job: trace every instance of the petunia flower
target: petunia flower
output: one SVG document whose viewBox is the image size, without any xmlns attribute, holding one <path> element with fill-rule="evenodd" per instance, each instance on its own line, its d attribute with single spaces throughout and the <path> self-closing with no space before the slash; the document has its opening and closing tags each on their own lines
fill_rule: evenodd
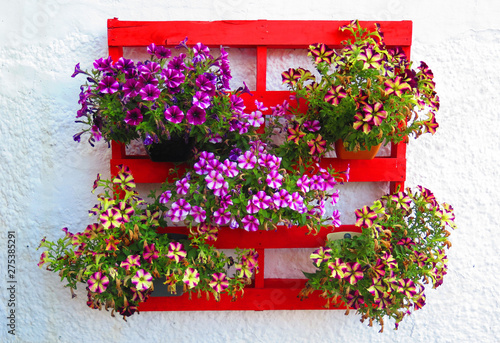
<svg viewBox="0 0 500 343">
<path fill-rule="evenodd" d="M 133 267 L 140 267 L 140 256 L 138 255 L 129 255 L 125 260 L 121 262 L 120 266 L 128 271 Z"/>
<path fill-rule="evenodd" d="M 125 122 L 130 125 L 135 126 L 139 125 L 143 120 L 143 116 L 139 108 L 135 108 L 131 110 L 128 110 L 126 115 L 124 119 Z"/>
<path fill-rule="evenodd" d="M 193 106 L 187 111 L 186 116 L 186 118 L 188 123 L 194 125 L 200 125 L 206 122 L 206 114 L 205 110 L 197 106 Z"/>
<path fill-rule="evenodd" d="M 281 208 L 285 208 L 290 206 L 291 196 L 287 190 L 285 189 L 280 189 L 279 191 L 273 194 L 272 199 L 272 200 L 274 204 L 278 209 Z"/>
<path fill-rule="evenodd" d="M 357 59 L 363 61 L 363 69 L 379 69 L 384 59 L 382 55 L 378 52 L 376 52 L 372 46 L 368 46 L 368 47 L 364 49 L 360 52 Z"/>
<path fill-rule="evenodd" d="M 332 86 L 327 92 L 324 98 L 324 101 L 332 105 L 337 106 L 343 98 L 347 97 L 347 93 L 341 84 L 337 86 Z"/>
<path fill-rule="evenodd" d="M 320 130 L 321 128 L 320 122 L 317 120 L 308 120 L 310 121 L 305 121 L 303 124 L 303 128 L 311 132 L 316 132 Z"/>
<path fill-rule="evenodd" d="M 259 223 L 260 224 L 258 219 L 251 215 L 247 215 L 241 220 L 243 225 L 244 230 L 252 232 L 253 231 L 257 231 L 259 227 Z"/>
<path fill-rule="evenodd" d="M 321 43 L 317 43 L 309 46 L 308 49 L 309 50 L 308 55 L 314 58 L 315 63 L 318 64 L 322 62 L 325 62 L 329 64 L 331 63 L 333 58 L 335 54 L 334 50 L 329 49 L 325 44 Z"/>
<path fill-rule="evenodd" d="M 332 219 L 332 225 L 336 227 L 340 227 L 341 225 L 340 217 L 340 213 L 339 210 L 333 210 L 332 216 L 331 221 Z"/>
<path fill-rule="evenodd" d="M 211 170 L 205 178 L 206 184 L 207 182 L 207 187 L 212 190 L 216 189 L 220 189 L 225 183 L 226 182 L 223 175 L 219 172 L 215 170 Z"/>
<path fill-rule="evenodd" d="M 314 251 L 310 256 L 310 258 L 316 266 L 320 267 L 320 264 L 328 260 L 331 256 L 330 252 L 333 251 L 329 248 L 321 247 L 320 248 Z"/>
<path fill-rule="evenodd" d="M 177 194 L 182 195 L 187 195 L 189 191 L 190 185 L 187 177 L 185 177 L 175 182 Z"/>
<path fill-rule="evenodd" d="M 115 239 L 116 238 L 112 235 L 108 237 L 110 238 L 105 238 L 105 241 L 106 245 L 105 250 L 110 251 L 117 251 L 118 249 L 117 244 L 119 244 L 121 240 Z"/>
<path fill-rule="evenodd" d="M 235 162 L 228 159 L 223 162 L 223 171 L 226 176 L 232 178 L 236 177 L 239 173 L 239 171 Z"/>
<path fill-rule="evenodd" d="M 189 213 L 191 209 L 191 205 L 184 199 L 179 199 L 173 203 L 170 209 L 165 215 L 169 216 L 172 221 L 175 222 L 183 221 Z"/>
<path fill-rule="evenodd" d="M 177 90 L 181 84 L 185 81 L 185 75 L 179 70 L 175 70 L 177 69 L 170 68 L 170 62 L 169 64 L 169 69 L 164 69 L 162 70 L 161 75 L 163 77 L 165 86 L 166 86 L 172 90 Z M 173 60 L 171 62 L 175 60 L 173 58 Z"/>
<path fill-rule="evenodd" d="M 277 189 L 281 187 L 282 185 L 283 175 L 282 175 L 276 170 L 271 170 L 267 176 L 266 177 L 266 182 L 268 186 L 274 189 Z"/>
<path fill-rule="evenodd" d="M 357 262 L 349 262 L 347 263 L 346 264 L 346 269 L 343 278 L 347 280 L 349 283 L 353 285 L 363 278 L 364 274 L 361 265 Z"/>
<path fill-rule="evenodd" d="M 152 263 L 153 259 L 158 259 L 159 257 L 159 251 L 155 248 L 155 244 L 153 242 L 151 245 L 147 245 L 146 241 L 145 243 L 144 241 L 144 245 L 143 256 L 144 260 L 149 263 Z"/>
<path fill-rule="evenodd" d="M 354 308 L 352 309 L 357 309 L 361 308 L 364 304 L 364 299 L 363 297 L 358 290 L 353 291 L 355 292 L 350 292 L 346 294 L 347 304 L 347 306 Z"/>
<path fill-rule="evenodd" d="M 119 211 L 115 208 L 109 208 L 99 216 L 101 217 L 99 218 L 101 223 L 105 229 L 112 229 L 121 225 L 122 221 L 122 217 Z"/>
<path fill-rule="evenodd" d="M 256 158 L 255 154 L 250 151 L 246 151 L 244 154 L 239 156 L 237 160 L 238 164 L 238 167 L 244 169 L 252 169 L 254 168 L 257 161 L 257 156 Z"/>
<path fill-rule="evenodd" d="M 199 91 L 197 91 L 193 97 L 192 101 L 192 105 L 204 109 L 206 109 L 211 106 L 211 99 L 209 95 L 203 92 Z"/>
<path fill-rule="evenodd" d="M 140 291 L 145 291 L 149 289 L 152 285 L 153 281 L 152 283 L 153 278 L 151 274 L 142 269 L 139 269 L 136 273 L 131 279 L 131 282 L 135 285 L 137 290 Z"/>
<path fill-rule="evenodd" d="M 430 132 L 428 133 L 434 134 L 437 130 L 439 126 L 439 125 L 436 120 L 435 113 L 431 111 L 426 115 L 428 115 L 428 119 L 423 122 L 423 125 L 425 129 L 425 132 Z"/>
<path fill-rule="evenodd" d="M 265 191 L 260 191 L 253 195 L 250 201 L 256 206 L 260 209 L 268 209 L 272 201 L 271 196 L 267 195 Z"/>
<path fill-rule="evenodd" d="M 175 123 L 173 124 L 178 124 L 182 122 L 184 118 L 184 114 L 181 109 L 177 106 L 173 105 L 165 109 L 164 114 L 164 118 L 170 122 Z"/>
<path fill-rule="evenodd" d="M 226 225 L 230 222 L 231 218 L 231 212 L 227 211 L 223 208 L 222 207 L 213 212 L 213 221 L 218 225 L 222 226 Z"/>
<path fill-rule="evenodd" d="M 380 126 L 383 120 L 387 118 L 387 112 L 383 109 L 383 105 L 381 102 L 377 102 L 373 104 L 368 104 L 364 106 L 363 110 L 365 114 L 365 117 L 370 117 L 372 122 L 374 126 Z"/>
<path fill-rule="evenodd" d="M 215 292 L 219 293 L 223 291 L 227 288 L 228 288 L 229 284 L 228 280 L 226 279 L 226 275 L 223 273 L 216 273 L 212 274 L 212 280 L 209 284 L 209 286 L 213 288 Z"/>
<path fill-rule="evenodd" d="M 159 97 L 161 92 L 160 91 L 156 86 L 151 84 L 147 84 L 140 90 L 139 95 L 141 96 L 142 100 L 150 101 L 154 101 L 155 100 Z"/>
<path fill-rule="evenodd" d="M 106 289 L 109 283 L 109 278 L 101 272 L 99 271 L 95 273 L 88 279 L 87 283 L 91 292 L 98 293 L 103 293 Z"/>
<path fill-rule="evenodd" d="M 161 194 L 159 198 L 159 202 L 162 204 L 167 204 L 171 197 L 172 193 L 170 190 L 166 190 Z"/>
<path fill-rule="evenodd" d="M 355 210 L 356 220 L 355 225 L 359 227 L 371 227 L 376 219 L 377 219 L 377 214 L 373 211 L 367 206 L 364 206 L 363 208 Z"/>
<path fill-rule="evenodd" d="M 114 77 L 110 76 L 106 76 L 98 83 L 99 89 L 100 92 L 108 94 L 112 94 L 118 91 L 120 86 L 118 82 Z"/>
<path fill-rule="evenodd" d="M 285 71 L 281 74 L 282 78 L 282 83 L 285 84 L 289 84 L 293 86 L 295 86 L 300 79 L 301 76 L 299 72 L 293 68 L 289 68 L 288 71 Z"/>
<path fill-rule="evenodd" d="M 184 273 L 184 276 L 182 281 L 187 285 L 189 289 L 191 289 L 197 286 L 199 282 L 200 278 L 200 274 L 199 273 L 196 269 L 192 268 L 187 268 Z"/>
<path fill-rule="evenodd" d="M 198 206 L 193 206 L 191 209 L 190 214 L 193 218 L 194 221 L 198 223 L 203 223 L 206 219 L 206 211 L 202 208 Z"/>
</svg>

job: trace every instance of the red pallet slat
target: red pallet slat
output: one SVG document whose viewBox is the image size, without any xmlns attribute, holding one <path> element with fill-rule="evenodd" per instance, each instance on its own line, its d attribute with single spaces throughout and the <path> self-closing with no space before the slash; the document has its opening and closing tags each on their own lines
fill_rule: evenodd
<svg viewBox="0 0 500 343">
<path fill-rule="evenodd" d="M 175 46 L 187 36 L 191 44 L 201 42 L 210 47 L 220 46 L 256 48 L 256 88 L 252 96 L 244 95 L 245 104 L 249 112 L 255 108 L 254 101 L 259 100 L 267 106 L 273 106 L 289 99 L 290 91 L 270 91 L 266 90 L 267 54 L 268 48 L 304 48 L 313 43 L 322 42 L 333 48 L 340 47 L 347 34 L 339 31 L 338 26 L 349 24 L 349 21 L 287 21 L 266 20 L 244 21 L 173 21 L 165 22 L 135 21 L 121 21 L 116 18 L 108 20 L 108 43 L 110 56 L 116 61 L 123 55 L 123 47 L 146 46 L 151 44 Z M 302 227 L 280 227 L 276 230 L 252 232 L 222 228 L 214 245 L 219 249 L 254 248 L 259 252 L 260 273 L 256 275 L 252 286 L 244 290 L 244 296 L 234 301 L 226 295 L 222 295 L 220 301 L 201 299 L 190 300 L 187 294 L 180 297 L 153 297 L 139 307 L 143 311 L 260 310 L 277 310 L 322 309 L 327 301 L 315 294 L 303 302 L 297 297 L 306 280 L 264 278 L 265 249 L 315 248 L 324 244 L 327 235 L 332 229 L 324 228 L 316 235 L 307 234 L 307 229 Z M 404 184 L 406 173 L 406 144 L 391 145 L 390 157 L 376 157 L 372 160 L 342 160 L 334 158 L 322 159 L 321 167 L 333 167 L 339 171 L 350 169 L 349 182 L 390 182 L 391 191 Z M 143 156 L 127 156 L 123 145 L 112 142 L 111 174 L 116 174 L 116 165 L 123 164 L 128 165 L 137 183 L 161 183 L 171 178 L 170 169 L 176 166 L 185 171 L 185 165 L 175 165 L 171 163 L 156 163 Z M 400 46 L 410 56 L 412 29 L 412 21 L 380 21 L 387 46 Z M 186 232 L 187 228 L 177 227 L 161 228 L 161 232 Z M 356 226 L 344 225 L 334 231 L 360 231 Z M 363 27 L 373 27 L 374 21 L 361 21 Z M 345 309 L 344 303 L 336 307 Z"/>
</svg>

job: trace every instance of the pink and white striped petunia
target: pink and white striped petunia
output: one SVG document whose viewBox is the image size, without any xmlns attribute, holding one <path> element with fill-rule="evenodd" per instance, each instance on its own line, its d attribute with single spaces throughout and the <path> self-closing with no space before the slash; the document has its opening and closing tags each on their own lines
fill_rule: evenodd
<svg viewBox="0 0 500 343">
<path fill-rule="evenodd" d="M 198 206 L 193 206 L 191 209 L 190 214 L 195 222 L 200 223 L 204 222 L 206 219 L 206 211 L 202 208 Z"/>
<path fill-rule="evenodd" d="M 254 168 L 257 161 L 257 158 L 254 153 L 250 151 L 246 151 L 246 152 L 239 156 L 237 161 L 238 163 L 238 167 L 244 169 L 252 169 Z"/>
<path fill-rule="evenodd" d="M 91 292 L 99 293 L 103 293 L 106 289 L 109 283 L 109 278 L 101 272 L 96 272 L 88 279 L 87 283 Z"/>
<path fill-rule="evenodd" d="M 289 193 L 286 189 L 280 189 L 279 191 L 273 194 L 272 198 L 274 205 L 278 208 L 285 208 L 290 206 L 291 197 Z"/>
<path fill-rule="evenodd" d="M 282 175 L 276 170 L 271 170 L 269 174 L 267 175 L 266 180 L 267 185 L 272 188 L 277 189 L 281 187 L 282 185 L 283 175 Z"/>
<path fill-rule="evenodd" d="M 236 177 L 239 173 L 239 171 L 236 163 L 228 159 L 223 162 L 223 171 L 226 176 L 232 178 Z"/>
<path fill-rule="evenodd" d="M 246 215 L 242 220 L 243 228 L 247 231 L 257 231 L 260 223 L 258 219 L 251 215 Z"/>
<path fill-rule="evenodd" d="M 272 200 L 270 196 L 265 193 L 267 192 L 263 191 L 260 191 L 256 193 L 258 194 L 253 195 L 253 196 L 250 201 L 256 206 L 260 209 L 268 209 L 271 204 Z"/>
<path fill-rule="evenodd" d="M 224 208 L 218 208 L 213 214 L 213 220 L 217 225 L 221 225 L 222 226 L 226 225 L 230 222 L 231 218 L 231 212 L 226 212 Z"/>
<path fill-rule="evenodd" d="M 215 170 L 211 170 L 205 178 L 206 183 L 208 188 L 214 190 L 216 189 L 220 189 L 225 183 L 226 182 L 222 174 Z"/>
</svg>

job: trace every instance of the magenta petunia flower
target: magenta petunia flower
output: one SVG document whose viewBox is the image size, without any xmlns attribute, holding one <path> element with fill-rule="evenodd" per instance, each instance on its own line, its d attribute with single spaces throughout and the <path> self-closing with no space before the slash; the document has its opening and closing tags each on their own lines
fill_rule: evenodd
<svg viewBox="0 0 500 343">
<path fill-rule="evenodd" d="M 257 128 L 261 127 L 265 122 L 265 119 L 263 113 L 260 111 L 254 111 L 249 114 L 247 119 L 248 119 L 249 124 Z"/>
<path fill-rule="evenodd" d="M 320 122 L 317 120 L 308 121 L 305 121 L 303 124 L 303 128 L 311 132 L 316 132 L 320 130 L 321 128 Z"/>
<path fill-rule="evenodd" d="M 247 231 L 257 231 L 259 227 L 259 223 L 260 224 L 258 219 L 251 215 L 246 215 L 242 220 L 243 228 Z"/>
<path fill-rule="evenodd" d="M 212 190 L 216 189 L 220 189 L 225 183 L 226 182 L 222 174 L 215 170 L 211 170 L 205 178 L 206 184 L 207 182 L 207 187 Z"/>
<path fill-rule="evenodd" d="M 193 206 L 191 209 L 190 214 L 193 218 L 194 221 L 198 223 L 203 223 L 206 219 L 206 211 L 202 208 L 198 206 Z"/>
<path fill-rule="evenodd" d="M 108 94 L 112 94 L 118 91 L 119 87 L 119 83 L 118 82 L 114 77 L 110 76 L 106 76 L 98 83 L 99 89 L 100 92 Z"/>
<path fill-rule="evenodd" d="M 353 291 L 355 292 L 350 292 L 346 295 L 347 303 L 348 306 L 354 308 L 354 309 L 358 309 L 364 305 L 364 299 L 363 297 L 358 290 Z"/>
<path fill-rule="evenodd" d="M 329 103 L 333 105 L 337 106 L 343 98 L 347 97 L 347 93 L 343 87 L 344 86 L 338 85 L 340 86 L 332 86 L 325 95 L 324 100 Z"/>
<path fill-rule="evenodd" d="M 185 80 L 185 76 L 180 70 L 172 69 L 163 69 L 161 73 L 165 81 L 165 85 L 169 88 L 174 90 L 178 88 Z"/>
<path fill-rule="evenodd" d="M 291 209 L 300 213 L 304 213 L 307 212 L 307 208 L 305 204 L 304 205 L 304 200 L 302 196 L 297 192 L 295 192 L 291 195 L 290 206 Z"/>
<path fill-rule="evenodd" d="M 151 274 L 142 269 L 139 269 L 136 273 L 131 279 L 131 282 L 135 285 L 137 290 L 140 291 L 145 291 L 149 289 L 152 285 L 153 281 L 152 283 L 153 278 Z"/>
<path fill-rule="evenodd" d="M 340 217 L 340 213 L 339 210 L 334 210 L 332 214 L 332 225 L 336 227 L 340 227 L 341 225 Z"/>
<path fill-rule="evenodd" d="M 164 114 L 164 118 L 169 121 L 175 124 L 181 123 L 184 118 L 184 114 L 181 109 L 177 106 L 173 105 L 165 109 Z"/>
<path fill-rule="evenodd" d="M 196 85 L 200 90 L 201 91 L 209 95 L 210 96 L 214 96 L 215 94 L 215 85 L 213 81 L 205 74 L 198 75 L 196 81 Z"/>
<path fill-rule="evenodd" d="M 267 195 L 265 191 L 260 191 L 253 195 L 250 201 L 258 208 L 261 209 L 268 209 L 272 201 L 271 196 Z"/>
<path fill-rule="evenodd" d="M 88 279 L 87 283 L 91 292 L 98 293 L 103 293 L 106 289 L 109 283 L 109 278 L 101 272 L 96 272 Z"/>
<path fill-rule="evenodd" d="M 344 263 L 342 259 L 336 257 L 335 261 L 334 261 L 328 263 L 328 267 L 331 271 L 331 275 L 330 276 L 334 278 L 340 279 L 344 278 L 347 268 L 346 264 Z"/>
<path fill-rule="evenodd" d="M 138 81 L 134 79 L 128 79 L 125 83 L 122 88 L 124 93 L 124 96 L 132 98 L 138 95 L 142 87 L 142 86 L 139 81 Z"/>
<path fill-rule="evenodd" d="M 155 249 L 155 245 L 153 242 L 151 245 L 147 245 L 145 242 L 144 246 L 143 255 L 144 260 L 149 263 L 152 263 L 153 259 L 158 259 L 159 257 L 159 251 Z"/>
<path fill-rule="evenodd" d="M 140 90 L 139 95 L 141 96 L 142 100 L 150 101 L 154 101 L 155 100 L 159 97 L 161 93 L 159 89 L 154 85 L 150 84 L 149 84 L 145 86 Z"/>
<path fill-rule="evenodd" d="M 211 104 L 211 99 L 209 95 L 203 92 L 199 91 L 198 92 L 197 91 L 193 97 L 192 104 L 194 106 L 195 106 L 199 107 L 203 109 L 207 109 Z"/>
<path fill-rule="evenodd" d="M 389 80 L 384 83 L 386 96 L 387 95 L 393 94 L 400 98 L 404 92 L 410 90 L 411 88 L 408 83 L 404 82 L 404 81 L 401 76 L 396 76 L 393 80 Z"/>
<path fill-rule="evenodd" d="M 244 169 L 252 169 L 254 168 L 257 161 L 257 156 L 256 158 L 255 154 L 250 151 L 246 151 L 244 154 L 239 156 L 237 160 L 238 164 L 238 167 Z"/>
<path fill-rule="evenodd" d="M 177 193 L 180 195 L 187 195 L 189 191 L 190 185 L 187 177 L 182 178 L 182 179 L 175 182 L 176 188 Z"/>
<path fill-rule="evenodd" d="M 224 208 L 220 208 L 213 212 L 213 221 L 218 225 L 222 226 L 226 225 L 230 222 L 231 218 L 231 212 L 226 212 Z"/>
<path fill-rule="evenodd" d="M 166 214 L 173 222 L 176 222 L 183 221 L 190 212 L 191 208 L 191 205 L 184 199 L 179 199 L 173 203 L 170 209 Z"/>
<path fill-rule="evenodd" d="M 186 116 L 187 122 L 190 124 L 196 125 L 200 125 L 206 122 L 206 114 L 205 110 L 197 106 L 193 106 L 187 111 Z"/>
<path fill-rule="evenodd" d="M 180 242 L 172 242 L 170 243 L 169 244 L 169 250 L 166 256 L 171 259 L 175 260 L 178 263 L 187 256 L 187 254 L 183 246 Z"/>
<path fill-rule="evenodd" d="M 310 191 L 311 179 L 306 175 L 302 175 L 297 181 L 297 187 L 304 193 L 306 193 Z"/>
<path fill-rule="evenodd" d="M 209 284 L 215 291 L 219 293 L 225 290 L 229 285 L 229 283 L 224 273 L 214 273 L 212 276 L 212 280 Z"/>
<path fill-rule="evenodd" d="M 239 113 L 239 114 L 243 113 L 245 107 L 244 104 L 243 99 L 242 99 L 236 95 L 231 95 L 230 100 L 231 104 L 231 108 L 235 113 Z"/>
<path fill-rule="evenodd" d="M 223 164 L 222 170 L 227 177 L 232 178 L 236 177 L 239 173 L 239 171 L 236 163 L 228 159 L 224 161 Z"/>
<path fill-rule="evenodd" d="M 370 227 L 372 226 L 375 219 L 377 219 L 377 214 L 367 206 L 364 206 L 363 208 L 355 210 L 356 220 L 355 225 L 359 227 Z"/>
<path fill-rule="evenodd" d="M 142 122 L 143 120 L 143 116 L 139 108 L 135 108 L 133 109 L 128 111 L 124 120 L 127 124 L 131 125 L 136 126 Z"/>
<path fill-rule="evenodd" d="M 290 206 L 291 197 L 289 193 L 286 189 L 280 189 L 279 191 L 273 194 L 272 198 L 273 202 L 277 208 L 285 208 Z"/>
</svg>

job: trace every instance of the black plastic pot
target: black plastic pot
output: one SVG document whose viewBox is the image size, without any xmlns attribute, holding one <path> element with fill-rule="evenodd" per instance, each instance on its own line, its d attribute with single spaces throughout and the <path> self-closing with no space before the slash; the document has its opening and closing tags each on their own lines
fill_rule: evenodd
<svg viewBox="0 0 500 343">
<path fill-rule="evenodd" d="M 188 160 L 192 157 L 192 152 L 194 144 L 194 139 L 190 138 L 187 143 L 183 137 L 173 137 L 167 141 L 163 141 L 159 143 L 155 143 L 145 146 L 147 152 L 150 158 L 154 162 L 184 162 Z"/>
</svg>

